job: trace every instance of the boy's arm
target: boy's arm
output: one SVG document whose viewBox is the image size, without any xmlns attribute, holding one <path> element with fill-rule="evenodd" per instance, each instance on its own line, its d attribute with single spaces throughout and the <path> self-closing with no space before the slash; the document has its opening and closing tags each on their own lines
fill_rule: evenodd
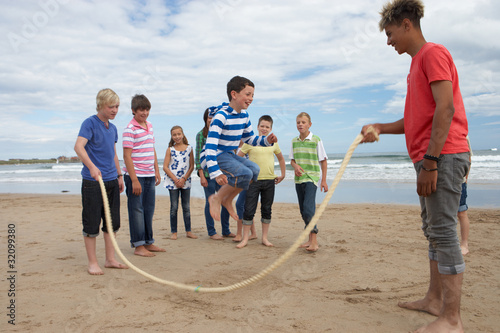
<svg viewBox="0 0 500 333">
<path fill-rule="evenodd" d="M 97 182 L 100 175 L 101 177 L 101 172 L 95 165 L 91 160 L 87 153 L 85 149 L 86 144 L 88 143 L 88 139 L 85 138 L 81 136 L 78 136 L 75 144 L 74 149 L 78 157 L 82 162 L 89 170 L 91 175 Z"/>
<path fill-rule="evenodd" d="M 327 159 L 325 159 L 319 162 L 320 163 L 321 173 L 322 171 L 321 183 L 320 188 L 321 186 L 321 191 L 327 192 L 328 190 L 328 185 L 326 180 L 327 174 Z"/>
<path fill-rule="evenodd" d="M 282 153 L 281 152 L 277 154 L 276 155 L 280 166 L 281 176 L 277 177 L 275 181 L 275 184 L 278 184 L 285 178 L 286 174 L 286 164 Z"/>
<path fill-rule="evenodd" d="M 319 161 L 320 166 L 322 175 L 321 178 L 321 182 L 320 187 L 321 191 L 325 191 L 326 192 L 328 191 L 328 187 L 326 179 L 327 175 L 327 159 L 328 159 L 322 140 L 319 140 L 318 144 L 317 145 L 317 154 Z"/>
<path fill-rule="evenodd" d="M 252 146 L 244 143 L 237 151 L 237 155 L 241 157 L 245 157 L 245 155 L 249 154 L 251 149 L 252 149 Z"/>
<path fill-rule="evenodd" d="M 161 182 L 161 177 L 160 173 L 159 168 L 157 157 L 156 150 L 154 150 L 154 160 L 155 178 L 155 186 L 158 186 Z"/>
<path fill-rule="evenodd" d="M 243 142 L 253 146 L 264 146 L 264 147 L 273 145 L 277 140 L 276 136 L 272 133 L 270 135 L 266 136 L 260 136 L 254 135 L 254 134 L 250 120 L 247 117 L 247 121 L 243 130 L 242 138 L 241 139 Z"/>
<path fill-rule="evenodd" d="M 372 133 L 367 133 L 367 131 L 370 126 L 374 128 L 375 131 L 378 135 L 383 134 L 404 134 L 404 118 L 403 118 L 391 123 L 380 123 L 370 124 L 363 126 L 361 132 L 365 136 L 361 142 L 361 143 L 372 142 L 376 141 L 376 136 Z"/>
<path fill-rule="evenodd" d="M 431 135 L 426 154 L 437 157 L 439 157 L 448 135 L 453 115 L 455 111 L 453 103 L 453 90 L 451 81 L 435 81 L 430 84 L 434 100 L 436 104 L 433 118 Z M 436 191 L 438 171 L 426 171 L 422 168 L 417 179 L 417 193 L 421 196 L 427 197 Z M 429 170 L 437 168 L 437 162 L 432 160 L 424 159 L 422 167 Z"/>
<path fill-rule="evenodd" d="M 207 168 L 211 179 L 215 179 L 219 185 L 224 185 L 218 182 L 222 181 L 222 177 L 217 180 L 217 176 L 218 177 L 224 174 L 221 172 L 217 162 L 217 154 L 218 146 L 220 138 L 225 122 L 225 118 L 223 114 L 217 113 L 214 117 L 210 126 L 205 147 L 205 156 Z"/>
<path fill-rule="evenodd" d="M 294 168 L 294 172 L 295 176 L 300 177 L 304 172 L 304 171 L 296 162 L 294 158 L 293 147 L 293 142 L 290 148 L 290 152 L 289 156 L 290 158 L 290 163 L 293 168 Z"/>
<path fill-rule="evenodd" d="M 117 155 L 116 148 L 116 144 L 115 142 L 114 149 L 115 154 L 114 158 L 116 170 L 117 170 L 119 187 L 120 193 L 123 192 L 125 187 L 124 186 L 123 176 L 121 172 L 121 168 L 119 160 Z"/>
<path fill-rule="evenodd" d="M 291 165 L 294 169 L 295 176 L 300 177 L 304 172 L 304 170 L 296 163 L 294 159 L 291 159 Z"/>
<path fill-rule="evenodd" d="M 142 192 L 142 188 L 136 174 L 131 154 L 132 156 L 133 149 L 131 148 L 124 147 L 123 150 L 123 157 L 125 165 L 127 169 L 127 171 L 132 183 L 132 189 L 133 194 L 137 196 L 141 194 Z"/>
</svg>

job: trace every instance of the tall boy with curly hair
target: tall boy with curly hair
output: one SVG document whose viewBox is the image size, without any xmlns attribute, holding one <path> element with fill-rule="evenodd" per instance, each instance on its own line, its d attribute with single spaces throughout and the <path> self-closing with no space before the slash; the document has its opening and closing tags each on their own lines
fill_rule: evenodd
<svg viewBox="0 0 500 333">
<path fill-rule="evenodd" d="M 375 136 L 367 133 L 368 126 L 373 126 L 378 134 L 405 134 L 408 153 L 414 164 L 417 176 L 417 191 L 420 199 L 422 223 L 422 229 L 429 243 L 430 283 L 428 291 L 423 299 L 411 302 L 398 303 L 400 307 L 427 312 L 438 317 L 435 321 L 414 332 L 464 332 L 460 314 L 461 289 L 465 266 L 456 229 L 462 179 L 467 173 L 470 166 L 467 140 L 468 128 L 466 115 L 460 90 L 457 71 L 450 53 L 444 46 L 426 41 L 421 30 L 420 21 L 424 13 L 423 3 L 419 0 L 394 0 L 383 7 L 379 26 L 381 31 L 385 30 L 388 45 L 393 46 L 399 54 L 407 53 L 413 58 L 407 80 L 407 94 L 403 119 L 390 123 L 380 123 L 364 126 L 362 132 L 365 136 L 363 142 L 374 142 Z"/>
</svg>

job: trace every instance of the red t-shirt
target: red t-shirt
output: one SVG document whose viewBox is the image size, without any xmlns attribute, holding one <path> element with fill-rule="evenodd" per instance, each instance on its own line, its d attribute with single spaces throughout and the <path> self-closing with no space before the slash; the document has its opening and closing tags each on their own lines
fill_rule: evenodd
<svg viewBox="0 0 500 333">
<path fill-rule="evenodd" d="M 410 157 L 414 163 L 423 159 L 428 147 L 431 135 L 433 117 L 436 106 L 430 84 L 435 81 L 440 81 L 444 80 L 452 82 L 453 96 L 453 102 L 455 110 L 447 138 L 443 148 L 440 154 L 451 154 L 469 152 L 466 137 L 468 133 L 468 125 L 461 93 L 457 71 L 450 53 L 444 46 L 432 43 L 426 43 L 413 58 L 407 80 L 407 92 L 404 115 L 404 126 L 407 148 Z"/>
</svg>

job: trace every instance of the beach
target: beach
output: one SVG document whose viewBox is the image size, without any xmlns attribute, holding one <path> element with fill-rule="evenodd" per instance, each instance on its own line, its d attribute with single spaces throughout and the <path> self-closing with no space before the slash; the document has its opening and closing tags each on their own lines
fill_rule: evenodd
<svg viewBox="0 0 500 333">
<path fill-rule="evenodd" d="M 86 272 L 87 261 L 81 231 L 81 197 L 74 194 L 0 194 L 0 203 L 3 219 L 1 236 L 2 242 L 2 331 L 25 332 L 288 332 L 408 332 L 434 320 L 432 315 L 398 308 L 397 303 L 423 297 L 428 287 L 427 244 L 420 229 L 419 207 L 415 205 L 330 203 L 318 223 L 320 250 L 314 254 L 300 248 L 284 263 L 270 274 L 250 285 L 234 291 L 222 293 L 205 293 L 181 290 L 152 281 L 132 270 L 103 269 L 106 274 L 93 277 Z M 200 238 L 188 239 L 182 231 L 177 241 L 169 240 L 169 196 L 157 196 L 154 224 L 156 244 L 167 250 L 151 258 L 134 256 L 129 241 L 126 197 L 121 195 L 121 228 L 117 235 L 118 246 L 130 262 L 145 271 L 162 279 L 203 287 L 225 287 L 249 278 L 271 264 L 292 245 L 303 229 L 297 203 L 275 203 L 269 237 L 276 247 L 267 248 L 254 239 L 244 249 L 236 249 L 232 240 L 215 241 L 207 237 L 203 213 L 204 199 L 191 198 L 192 231 Z M 469 244 L 471 252 L 465 258 L 467 266 L 464 278 L 461 312 L 466 332 L 498 332 L 500 317 L 497 307 L 500 296 L 500 242 L 500 208 L 469 208 L 471 227 Z M 96 242 L 99 261 L 104 267 L 104 246 L 101 234 Z M 15 235 L 15 248 L 7 249 L 8 235 Z M 7 266 L 9 253 L 16 256 L 12 267 Z M 235 221 L 231 221 L 231 231 L 236 232 Z M 260 222 L 256 226 L 260 238 Z"/>
</svg>

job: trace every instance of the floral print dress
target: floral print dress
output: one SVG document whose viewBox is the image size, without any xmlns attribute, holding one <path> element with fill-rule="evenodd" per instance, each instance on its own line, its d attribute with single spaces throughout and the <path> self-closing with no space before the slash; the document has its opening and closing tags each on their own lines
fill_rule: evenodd
<svg viewBox="0 0 500 333">
<path fill-rule="evenodd" d="M 181 178 L 185 175 L 189 168 L 190 159 L 190 155 L 192 152 L 192 148 L 189 144 L 184 151 L 179 151 L 175 149 L 175 146 L 170 147 L 171 159 L 168 167 L 177 178 Z M 174 190 L 179 189 L 171 178 L 166 175 L 164 178 L 165 182 L 165 186 L 167 189 Z M 187 189 L 191 188 L 191 176 L 185 181 L 183 189 Z"/>
</svg>

